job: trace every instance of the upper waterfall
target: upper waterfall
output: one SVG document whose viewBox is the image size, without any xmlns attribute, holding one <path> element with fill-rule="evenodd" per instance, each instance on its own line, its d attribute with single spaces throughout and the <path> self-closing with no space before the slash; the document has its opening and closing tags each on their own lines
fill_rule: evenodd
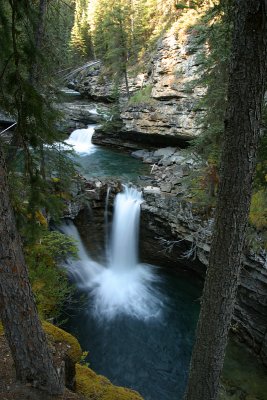
<svg viewBox="0 0 267 400">
<path fill-rule="evenodd" d="M 70 145 L 74 147 L 73 148 L 77 153 L 84 154 L 88 154 L 92 153 L 95 149 L 95 145 L 92 142 L 92 137 L 94 133 L 95 129 L 95 125 L 89 125 L 88 128 L 82 129 L 78 129 L 72 132 L 70 136 L 65 142 Z"/>
</svg>

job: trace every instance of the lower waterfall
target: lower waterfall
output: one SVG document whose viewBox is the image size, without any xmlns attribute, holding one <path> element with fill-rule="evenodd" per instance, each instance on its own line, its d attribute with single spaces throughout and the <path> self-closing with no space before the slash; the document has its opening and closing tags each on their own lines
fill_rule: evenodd
<svg viewBox="0 0 267 400">
<path fill-rule="evenodd" d="M 158 287 L 160 282 L 154 266 L 138 263 L 138 244 L 140 213 L 142 200 L 142 193 L 133 188 L 124 187 L 124 191 L 116 195 L 114 206 L 114 214 L 110 241 L 107 245 L 107 262 L 105 266 L 94 261 L 86 251 L 76 228 L 71 222 L 61 227 L 63 232 L 75 238 L 78 245 L 79 255 L 79 260 L 70 260 L 67 264 L 68 271 L 79 288 L 90 293 L 89 306 L 96 318 L 103 319 L 111 319 L 121 314 L 126 314 L 139 319 L 158 318 L 161 314 L 163 306 L 163 300 Z"/>
</svg>

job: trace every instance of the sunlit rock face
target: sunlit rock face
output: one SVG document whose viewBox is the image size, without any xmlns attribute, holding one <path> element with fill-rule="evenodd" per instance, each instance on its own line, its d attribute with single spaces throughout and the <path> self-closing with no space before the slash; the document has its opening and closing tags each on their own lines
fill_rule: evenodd
<svg viewBox="0 0 267 400">
<path fill-rule="evenodd" d="M 184 35 L 182 39 L 177 39 L 178 36 L 174 25 L 171 30 L 159 41 L 156 53 L 152 60 L 150 74 L 145 84 L 151 85 L 151 102 L 141 105 L 123 106 L 121 116 L 124 124 L 123 129 L 124 132 L 131 132 L 172 136 L 176 136 L 188 140 L 199 135 L 201 130 L 201 117 L 204 111 L 199 108 L 199 102 L 204 93 L 204 89 L 196 84 L 195 80 L 199 78 L 198 68 L 200 63 L 199 56 L 203 46 L 196 45 L 195 37 L 188 33 Z"/>
<path fill-rule="evenodd" d="M 201 131 L 201 117 L 205 111 L 200 106 L 200 101 L 205 92 L 204 88 L 197 83 L 199 76 L 200 55 L 203 50 L 203 45 L 198 44 L 195 31 L 189 30 L 181 33 L 175 23 L 158 42 L 156 51 L 146 65 L 146 72 L 139 73 L 134 76 L 128 75 L 130 96 L 134 96 L 145 88 L 149 86 L 148 94 L 145 99 L 137 102 L 127 101 L 126 90 L 124 79 L 122 79 L 120 87 L 120 107 L 122 123 L 121 135 L 119 141 L 127 140 L 127 134 L 131 135 L 130 140 L 138 142 L 138 135 L 155 135 L 170 138 L 176 138 L 187 141 L 199 135 Z M 101 64 L 85 72 L 75 83 L 75 89 L 88 98 L 98 101 L 113 102 L 114 86 L 112 80 L 102 73 Z M 103 135 L 99 140 L 107 140 Z M 111 131 L 109 136 L 115 136 Z"/>
</svg>

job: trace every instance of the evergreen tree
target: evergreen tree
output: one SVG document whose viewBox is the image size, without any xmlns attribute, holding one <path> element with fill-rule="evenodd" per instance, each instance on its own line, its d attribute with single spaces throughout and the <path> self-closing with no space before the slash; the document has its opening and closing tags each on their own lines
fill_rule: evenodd
<svg viewBox="0 0 267 400">
<path fill-rule="evenodd" d="M 224 141 L 221 160 L 221 177 L 219 188 L 213 237 L 211 247 L 209 263 L 202 299 L 202 305 L 197 330 L 196 340 L 191 361 L 189 380 L 185 400 L 216 400 L 218 391 L 220 374 L 222 369 L 229 330 L 233 311 L 239 279 L 241 259 L 247 224 L 252 187 L 252 179 L 255 171 L 256 155 L 260 137 L 260 126 L 267 68 L 267 12 L 265 0 L 234 0 L 234 21 L 231 62 L 228 89 L 228 99 L 224 133 Z"/>
<path fill-rule="evenodd" d="M 129 92 L 127 70 L 130 52 L 131 30 L 131 2 L 127 1 L 127 2 L 112 0 L 113 1 L 101 0 L 96 8 L 95 27 L 94 37 L 95 49 L 97 57 L 102 58 L 104 63 L 117 82 L 123 77 L 125 78 L 126 90 L 128 96 L 129 96 Z"/>
<path fill-rule="evenodd" d="M 59 375 L 53 365 L 52 356 L 47 343 L 46 337 L 38 317 L 37 311 L 29 281 L 27 268 L 24 259 L 20 238 L 16 228 L 15 219 L 11 208 L 4 157 L 1 144 L 0 145 L 0 213 L 1 217 L 0 230 L 0 263 L 1 267 L 0 276 L 0 315 L 15 365 L 17 379 L 23 383 L 30 384 L 52 394 L 62 394 L 64 386 L 62 375 Z"/>
<path fill-rule="evenodd" d="M 19 171 L 21 177 L 31 189 L 28 200 L 29 208 L 28 212 L 34 216 L 36 211 L 43 207 L 48 211 L 54 208 L 49 205 L 49 192 L 53 192 L 52 181 L 48 179 L 52 172 L 46 162 L 53 150 L 54 142 L 60 142 L 65 136 L 55 127 L 59 116 L 55 111 L 51 99 L 53 92 L 52 87 L 44 84 L 45 78 L 48 74 L 48 67 L 45 62 L 43 54 L 46 42 L 46 28 L 42 22 L 42 31 L 40 35 L 40 17 L 43 22 L 46 18 L 46 11 L 40 11 L 35 2 L 31 3 L 27 1 L 13 2 L 7 4 L 1 0 L 1 16 L 2 22 L 0 29 L 6 36 L 1 35 L 3 46 L 3 56 L 0 62 L 0 107 L 10 113 L 17 122 L 16 128 L 8 146 L 8 162 L 10 170 Z M 43 0 L 40 4 L 44 4 Z"/>
<path fill-rule="evenodd" d="M 89 24 L 88 7 L 89 7 L 88 0 L 76 0 L 75 7 L 75 14 L 74 23 L 71 34 L 71 45 L 73 50 L 74 56 L 84 59 L 90 59 L 94 58 L 94 53 L 91 36 L 91 28 Z"/>
<path fill-rule="evenodd" d="M 11 207 L 8 186 L 8 177 L 14 188 L 16 181 L 21 189 L 20 196 L 20 206 L 26 204 L 26 218 L 32 222 L 36 221 L 37 211 L 41 217 L 40 208 L 45 207 L 53 209 L 55 205 L 53 198 L 53 181 L 48 179 L 43 166 L 45 145 L 51 145 L 55 141 L 61 140 L 62 136 L 55 128 L 56 115 L 53 110 L 51 103 L 51 88 L 47 91 L 44 85 L 44 80 L 46 68 L 44 50 L 47 40 L 46 34 L 47 6 L 46 0 L 31 2 L 24 0 L 11 0 L 7 2 L 0 0 L 0 32 L 2 55 L 0 62 L 0 107 L 10 113 L 17 122 L 15 131 L 10 142 L 0 140 L 0 208 L 1 218 L 0 231 L 1 235 L 0 250 L 1 277 L 0 282 L 0 309 L 1 317 L 14 361 L 18 380 L 28 383 L 53 394 L 61 394 L 64 387 L 62 377 L 53 366 L 53 361 L 37 313 L 25 263 L 20 239 Z M 8 155 L 9 165 L 9 175 L 6 170 L 3 147 Z M 11 195 L 14 201 L 15 190 Z M 17 179 L 14 183 L 12 178 Z"/>
</svg>

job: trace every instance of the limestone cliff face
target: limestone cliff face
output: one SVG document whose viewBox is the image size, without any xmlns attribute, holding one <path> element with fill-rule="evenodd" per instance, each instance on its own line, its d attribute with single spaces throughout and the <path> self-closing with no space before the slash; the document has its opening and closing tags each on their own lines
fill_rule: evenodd
<svg viewBox="0 0 267 400">
<path fill-rule="evenodd" d="M 204 89 L 191 82 L 198 78 L 199 55 L 202 50 L 200 46 L 195 45 L 196 41 L 194 36 L 188 32 L 182 39 L 177 39 L 177 33 L 174 26 L 158 43 L 157 50 L 151 61 L 150 71 L 148 76 L 144 78 L 143 86 L 150 85 L 151 89 L 150 101 L 146 104 L 132 105 L 126 104 L 121 106 L 121 117 L 123 121 L 122 132 L 128 132 L 169 136 L 175 136 L 185 140 L 191 139 L 199 135 L 201 129 L 200 118 L 204 112 L 199 107 L 199 101 L 204 93 Z"/>
</svg>

